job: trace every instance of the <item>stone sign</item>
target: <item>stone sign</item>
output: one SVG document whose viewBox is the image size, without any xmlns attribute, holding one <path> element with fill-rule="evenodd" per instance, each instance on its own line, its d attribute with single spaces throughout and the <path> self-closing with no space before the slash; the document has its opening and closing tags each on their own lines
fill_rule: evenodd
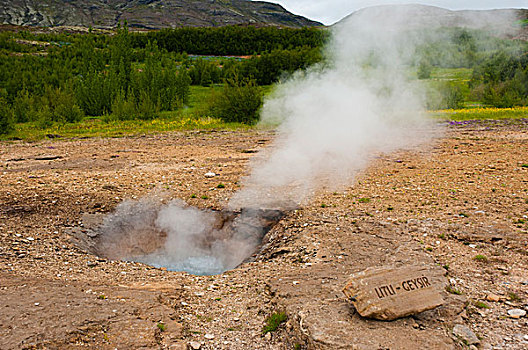
<svg viewBox="0 0 528 350">
<path fill-rule="evenodd" d="M 419 313 L 442 305 L 444 301 L 441 294 L 446 282 L 443 271 L 434 266 L 421 265 L 415 266 L 370 268 L 352 275 L 343 290 L 344 294 L 349 298 L 360 315 L 365 317 L 383 320 L 391 320 Z"/>
</svg>

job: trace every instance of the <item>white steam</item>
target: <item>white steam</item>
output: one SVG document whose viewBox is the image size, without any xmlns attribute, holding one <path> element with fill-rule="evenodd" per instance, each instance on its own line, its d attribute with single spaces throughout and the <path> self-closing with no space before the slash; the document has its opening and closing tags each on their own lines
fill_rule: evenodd
<svg viewBox="0 0 528 350">
<path fill-rule="evenodd" d="M 278 88 L 271 98 L 266 101 L 261 115 L 263 123 L 280 123 L 278 136 L 273 145 L 253 164 L 250 176 L 246 179 L 244 189 L 233 198 L 230 205 L 235 208 L 251 205 L 274 206 L 277 199 L 297 203 L 301 202 L 323 186 L 332 188 L 351 183 L 358 172 L 366 167 L 370 159 L 379 153 L 417 146 L 430 138 L 432 125 L 425 116 L 422 96 L 414 83 L 407 78 L 409 68 L 406 64 L 417 43 L 416 37 L 405 37 L 404 27 L 399 25 L 403 19 L 391 23 L 355 16 L 353 21 L 344 23 L 334 29 L 332 42 L 329 46 L 330 66 L 317 68 L 298 74 Z"/>
<path fill-rule="evenodd" d="M 352 184 L 355 176 L 367 166 L 372 158 L 380 154 L 422 145 L 437 134 L 438 128 L 425 116 L 423 93 L 418 85 L 409 78 L 409 64 L 413 59 L 416 46 L 422 43 L 419 35 L 406 30 L 406 17 L 400 12 L 397 17 L 378 16 L 377 12 L 364 11 L 356 14 L 332 29 L 333 38 L 326 51 L 329 63 L 297 74 L 277 88 L 273 95 L 265 102 L 262 114 L 262 123 L 278 123 L 278 136 L 271 146 L 252 162 L 250 175 L 243 181 L 243 189 L 234 196 L 228 205 L 232 209 L 243 209 L 241 215 L 237 217 L 187 207 L 184 203 L 175 201 L 165 204 L 144 201 L 123 203 L 103 224 L 100 251 L 110 258 L 129 259 L 197 274 L 215 274 L 235 267 L 253 254 L 270 224 L 278 220 L 277 211 L 260 209 L 276 209 L 287 210 L 299 205 L 324 187 L 333 189 Z"/>
</svg>

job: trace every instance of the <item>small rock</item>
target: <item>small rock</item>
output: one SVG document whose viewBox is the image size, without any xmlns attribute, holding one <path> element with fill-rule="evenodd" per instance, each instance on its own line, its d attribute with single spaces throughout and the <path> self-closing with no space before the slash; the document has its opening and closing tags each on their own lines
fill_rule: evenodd
<svg viewBox="0 0 528 350">
<path fill-rule="evenodd" d="M 509 317 L 516 319 L 526 316 L 526 311 L 521 309 L 510 309 L 512 310 L 508 310 L 508 313 Z"/>
<path fill-rule="evenodd" d="M 493 350 L 493 346 L 491 344 L 487 343 L 483 343 L 481 347 L 482 350 Z"/>
<path fill-rule="evenodd" d="M 464 325 L 458 324 L 454 326 L 453 330 L 453 334 L 469 345 L 478 344 L 480 343 L 480 341 L 471 329 Z"/>
<path fill-rule="evenodd" d="M 214 178 L 216 175 L 217 174 L 213 172 L 209 172 L 204 175 L 206 178 Z"/>
<path fill-rule="evenodd" d="M 470 345 L 469 348 L 471 350 L 478 350 L 478 348 L 474 345 Z"/>
<path fill-rule="evenodd" d="M 189 344 L 191 348 L 191 349 L 195 350 L 199 350 L 201 347 L 201 343 L 193 341 L 189 343 Z"/>
<path fill-rule="evenodd" d="M 211 340 L 215 338 L 216 337 L 212 334 L 205 334 L 205 335 L 204 337 L 209 340 Z"/>
<path fill-rule="evenodd" d="M 497 302 L 500 301 L 500 296 L 499 296 L 495 294 L 491 293 L 486 296 L 486 300 L 493 302 Z"/>
<path fill-rule="evenodd" d="M 524 335 L 523 338 L 525 341 L 528 341 L 528 335 Z"/>
<path fill-rule="evenodd" d="M 271 339 L 271 334 L 272 333 L 268 332 L 264 335 L 264 339 L 267 341 L 270 341 Z"/>
</svg>

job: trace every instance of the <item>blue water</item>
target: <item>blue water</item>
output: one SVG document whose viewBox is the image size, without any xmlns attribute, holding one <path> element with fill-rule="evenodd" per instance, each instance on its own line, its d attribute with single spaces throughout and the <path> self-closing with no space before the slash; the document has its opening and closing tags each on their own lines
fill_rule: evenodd
<svg viewBox="0 0 528 350">
<path fill-rule="evenodd" d="M 170 256 L 159 254 L 152 254 L 133 260 L 159 268 L 163 267 L 171 271 L 183 271 L 195 275 L 205 276 L 210 275 L 217 275 L 222 273 L 227 270 L 218 258 L 211 256 L 194 256 L 183 259 L 176 259 Z"/>
</svg>

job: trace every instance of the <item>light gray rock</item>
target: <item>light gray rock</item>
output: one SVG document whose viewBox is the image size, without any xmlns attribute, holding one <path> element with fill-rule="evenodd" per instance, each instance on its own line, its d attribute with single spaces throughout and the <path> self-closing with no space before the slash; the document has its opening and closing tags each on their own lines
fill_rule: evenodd
<svg viewBox="0 0 528 350">
<path fill-rule="evenodd" d="M 352 275 L 342 292 L 347 296 L 361 316 L 371 318 L 383 320 L 391 320 L 416 314 L 441 306 L 444 302 L 440 292 L 447 283 L 442 271 L 434 266 L 421 265 L 415 266 L 370 268 Z"/>
<path fill-rule="evenodd" d="M 201 343 L 194 341 L 193 341 L 189 343 L 191 349 L 195 350 L 199 350 L 201 347 Z"/>
<path fill-rule="evenodd" d="M 458 338 L 468 345 L 472 345 L 481 343 L 480 342 L 478 338 L 470 328 L 464 325 L 458 324 L 454 326 L 453 330 L 453 334 Z"/>
<path fill-rule="evenodd" d="M 526 316 L 526 311 L 521 309 L 511 309 L 507 311 L 510 318 L 514 318 L 517 319 Z"/>
</svg>

